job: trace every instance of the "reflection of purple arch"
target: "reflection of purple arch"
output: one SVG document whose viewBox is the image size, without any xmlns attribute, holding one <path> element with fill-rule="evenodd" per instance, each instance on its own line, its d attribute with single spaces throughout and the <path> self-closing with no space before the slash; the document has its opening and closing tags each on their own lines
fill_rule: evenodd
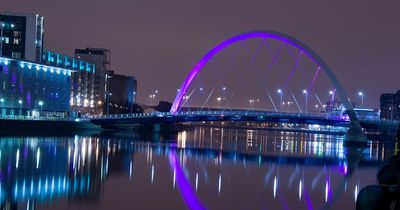
<svg viewBox="0 0 400 210">
<path fill-rule="evenodd" d="M 322 59 L 322 58 L 310 48 L 299 40 L 295 38 L 285 34 L 279 32 L 271 31 L 255 31 L 238 35 L 226 40 L 219 44 L 210 51 L 194 66 L 182 85 L 174 101 L 170 111 L 171 113 L 176 114 L 179 110 L 184 96 L 193 80 L 201 70 L 214 56 L 225 48 L 237 42 L 248 39 L 261 38 L 266 38 L 278 40 L 284 42 L 293 46 L 297 48 L 302 52 L 309 56 L 313 61 L 323 69 L 335 87 L 345 106 L 349 113 L 350 119 L 352 122 L 356 123 L 357 127 L 360 127 L 352 105 L 344 89 L 333 72 L 329 67 Z"/>
</svg>

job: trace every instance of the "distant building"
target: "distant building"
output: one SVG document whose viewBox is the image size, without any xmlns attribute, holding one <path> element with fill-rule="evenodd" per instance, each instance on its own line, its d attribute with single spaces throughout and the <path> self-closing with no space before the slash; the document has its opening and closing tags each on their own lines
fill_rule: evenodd
<svg viewBox="0 0 400 210">
<path fill-rule="evenodd" d="M 400 90 L 396 92 L 398 93 L 386 93 L 381 95 L 380 98 L 380 99 L 381 119 L 390 120 L 400 120 Z"/>
<path fill-rule="evenodd" d="M 133 113 L 137 112 L 136 107 L 137 84 L 136 77 L 115 74 L 114 75 L 112 71 L 108 74 L 110 79 L 109 84 L 109 93 L 107 98 L 106 109 L 106 113 L 112 114 Z"/>
<path fill-rule="evenodd" d="M 94 90 L 93 94 L 94 96 L 95 114 L 105 114 L 105 104 L 107 89 L 107 81 L 108 77 L 107 74 L 110 70 L 110 51 L 106 49 L 92 48 L 88 48 L 84 49 L 75 49 L 75 57 L 78 59 L 84 60 L 91 63 L 95 64 L 96 68 L 94 75 L 94 82 L 93 86 Z M 81 74 L 77 73 L 79 74 L 74 75 L 74 79 L 79 80 L 85 80 L 88 75 Z M 76 92 L 74 97 L 85 93 Z"/>
<path fill-rule="evenodd" d="M 43 17 L 36 14 L 28 14 L 6 13 L 0 13 L 0 56 L 5 57 L 29 61 L 34 62 L 41 62 L 41 57 L 43 49 L 43 39 L 44 35 L 43 24 Z"/>
</svg>

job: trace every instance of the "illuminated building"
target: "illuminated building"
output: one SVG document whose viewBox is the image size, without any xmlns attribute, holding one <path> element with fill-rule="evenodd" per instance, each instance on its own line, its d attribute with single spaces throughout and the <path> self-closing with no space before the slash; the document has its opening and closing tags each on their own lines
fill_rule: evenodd
<svg viewBox="0 0 400 210">
<path fill-rule="evenodd" d="M 109 94 L 107 99 L 108 105 L 107 109 L 109 110 L 109 114 L 119 114 L 126 113 L 137 112 L 137 110 L 131 110 L 135 107 L 132 106 L 136 103 L 137 87 L 137 82 L 135 77 L 116 74 L 113 74 L 113 72 L 110 72 L 109 89 Z"/>
<path fill-rule="evenodd" d="M 37 63 L 3 57 L 0 57 L 0 81 L 1 87 L 0 98 L 1 116 L 13 116 L 17 115 L 28 116 L 68 116 L 69 109 L 70 89 L 70 78 L 72 73 L 78 71 L 94 71 L 94 65 L 86 63 L 82 70 L 79 66 L 74 66 L 73 63 L 80 61 L 64 56 L 63 56 L 58 65 L 50 63 L 46 64 Z M 52 60 L 54 56 L 48 57 L 44 56 L 43 60 Z"/>
<path fill-rule="evenodd" d="M 75 58 L 86 61 L 92 63 L 96 66 L 96 70 L 94 75 L 90 75 L 94 79 L 93 88 L 93 97 L 95 109 L 94 113 L 99 114 L 105 114 L 105 105 L 107 89 L 107 74 L 110 70 L 110 51 L 106 49 L 90 48 L 84 49 L 75 49 Z M 81 85 L 81 89 L 75 89 L 73 93 L 73 97 L 77 100 L 85 100 L 80 97 L 86 94 L 82 90 L 87 88 Z M 75 82 L 84 81 L 90 76 L 78 71 L 74 76 L 74 80 L 78 80 Z M 80 107 L 85 104 L 72 103 L 72 108 L 75 109 L 74 107 Z"/>
<path fill-rule="evenodd" d="M 86 87 L 91 87 L 85 83 L 93 84 L 93 79 L 89 76 L 95 72 L 95 65 L 90 63 L 46 50 L 44 50 L 43 41 L 43 17 L 36 14 L 24 14 L 0 13 L 0 82 L 1 86 L 0 97 L 0 112 L 1 116 L 33 116 L 64 117 L 70 115 L 70 93 L 77 84 L 71 82 L 71 76 L 74 72 L 78 72 L 82 74 L 89 75 L 87 80 L 79 81 Z M 82 88 L 78 88 L 82 93 L 82 104 L 94 108 L 93 90 Z"/>
<path fill-rule="evenodd" d="M 390 120 L 400 120 L 400 90 L 396 92 L 398 93 L 386 93 L 381 95 L 380 98 L 380 99 L 381 119 Z"/>
<path fill-rule="evenodd" d="M 12 58 L 25 60 L 35 62 L 41 62 L 41 57 L 43 49 L 43 37 L 44 33 L 43 26 L 43 17 L 36 14 L 27 14 L 5 13 L 0 13 L 0 56 Z"/>
</svg>

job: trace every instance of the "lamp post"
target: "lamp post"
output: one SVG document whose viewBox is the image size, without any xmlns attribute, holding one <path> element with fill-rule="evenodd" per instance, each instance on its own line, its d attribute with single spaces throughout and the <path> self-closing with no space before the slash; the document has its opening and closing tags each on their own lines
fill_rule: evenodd
<svg viewBox="0 0 400 210">
<path fill-rule="evenodd" d="M 361 109 L 364 105 L 364 93 L 360 91 L 359 93 L 358 91 L 358 96 L 362 97 L 361 98 Z"/>
<path fill-rule="evenodd" d="M 40 106 L 41 114 L 43 110 L 43 103 L 44 105 L 43 101 L 39 101 L 38 104 Z"/>
<path fill-rule="evenodd" d="M 282 100 L 283 100 L 283 93 L 281 89 L 278 89 L 277 92 L 280 96 L 280 111 L 282 111 L 284 103 Z"/>
<path fill-rule="evenodd" d="M 109 115 L 109 110 L 110 102 L 110 98 L 112 95 L 112 93 L 108 93 L 110 94 L 107 94 L 107 106 L 106 115 Z"/>
<path fill-rule="evenodd" d="M 3 115 L 4 103 L 5 102 L 4 98 L 1 98 L 0 101 L 2 105 L 1 115 Z"/>
<path fill-rule="evenodd" d="M 254 110 L 254 104 L 255 100 L 254 99 L 250 99 L 249 102 L 249 108 L 250 110 Z"/>
<path fill-rule="evenodd" d="M 22 100 L 18 100 L 18 103 L 20 107 L 19 115 L 22 115 Z"/>
<path fill-rule="evenodd" d="M 136 91 L 133 91 L 132 94 L 131 107 L 131 116 L 133 113 L 133 107 L 134 99 L 136 95 Z"/>
<path fill-rule="evenodd" d="M 221 107 L 222 97 L 218 97 L 217 100 L 219 107 L 220 109 Z"/>
<path fill-rule="evenodd" d="M 305 111 L 307 114 L 308 110 L 308 92 L 305 88 L 303 91 L 303 94 L 305 94 Z"/>
</svg>

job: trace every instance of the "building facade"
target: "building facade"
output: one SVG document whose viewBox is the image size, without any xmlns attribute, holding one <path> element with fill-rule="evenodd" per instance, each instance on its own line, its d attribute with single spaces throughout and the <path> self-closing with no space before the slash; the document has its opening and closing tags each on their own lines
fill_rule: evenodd
<svg viewBox="0 0 400 210">
<path fill-rule="evenodd" d="M 109 74 L 109 92 L 106 103 L 106 114 L 114 114 L 133 113 L 137 112 L 135 104 L 136 104 L 137 88 L 137 81 L 135 77 L 110 73 Z"/>
<path fill-rule="evenodd" d="M 36 62 L 40 63 L 43 50 L 43 42 L 44 32 L 43 28 L 44 22 L 44 18 L 36 14 L 28 14 L 6 13 L 0 13 L 0 56 Z"/>
<path fill-rule="evenodd" d="M 94 87 L 94 76 L 96 71 L 96 67 L 94 64 L 90 63 L 47 50 L 44 50 L 43 57 L 42 56 L 43 63 L 50 65 L 59 67 L 64 68 L 69 68 L 75 70 L 71 73 L 70 84 L 70 94 L 69 103 L 72 112 L 81 113 L 95 113 Z"/>
<path fill-rule="evenodd" d="M 107 98 L 106 96 L 108 91 L 107 88 L 108 84 L 108 80 L 110 77 L 110 59 L 111 55 L 109 50 L 105 49 L 95 48 L 88 48 L 84 49 L 75 49 L 75 58 L 86 61 L 92 63 L 96 66 L 96 70 L 93 76 L 94 78 L 93 88 L 94 90 L 94 103 L 95 109 L 94 114 L 105 114 L 106 110 L 105 109 L 105 102 Z M 82 80 L 86 79 L 86 75 L 78 75 L 76 76 Z"/>
<path fill-rule="evenodd" d="M 71 115 L 70 111 L 85 113 L 93 113 L 95 110 L 95 85 L 96 65 L 88 62 L 43 49 L 43 39 L 44 35 L 43 24 L 43 17 L 36 14 L 26 14 L 0 13 L 0 103 L 2 116 L 13 116 L 17 115 L 32 116 L 42 115 L 49 116 L 62 116 Z"/>
<path fill-rule="evenodd" d="M 381 119 L 388 120 L 400 120 L 400 90 L 395 93 L 386 93 L 381 95 L 380 98 L 380 99 Z"/>
<path fill-rule="evenodd" d="M 24 61 L 0 57 L 0 82 L 1 86 L 0 97 L 1 116 L 47 116 L 47 117 L 54 116 L 64 117 L 68 116 L 69 108 L 70 84 L 70 77 L 73 70 Z"/>
</svg>

